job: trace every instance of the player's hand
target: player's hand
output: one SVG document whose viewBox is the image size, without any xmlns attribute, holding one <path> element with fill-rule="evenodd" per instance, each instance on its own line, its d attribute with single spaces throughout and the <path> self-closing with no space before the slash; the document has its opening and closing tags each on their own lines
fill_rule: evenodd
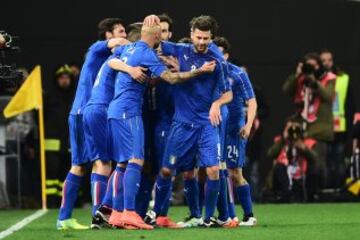
<svg viewBox="0 0 360 240">
<path fill-rule="evenodd" d="M 111 49 L 118 46 L 126 45 L 130 43 L 131 43 L 131 42 L 124 38 L 112 38 L 114 39 L 109 39 L 108 42 L 107 46 L 109 47 L 107 48 L 111 48 Z"/>
<path fill-rule="evenodd" d="M 160 20 L 158 16 L 153 14 L 154 15 L 150 15 L 146 17 L 145 18 L 143 22 L 143 25 L 146 26 L 151 26 L 160 24 Z"/>
<path fill-rule="evenodd" d="M 179 63 L 177 59 L 178 58 L 176 58 L 172 56 L 166 56 L 160 55 L 159 57 L 167 66 L 171 72 L 179 72 L 180 70 Z"/>
<path fill-rule="evenodd" d="M 220 104 L 216 101 L 214 102 L 213 102 L 210 109 L 209 114 L 210 121 L 213 126 L 218 126 L 222 120 L 221 115 Z"/>
<path fill-rule="evenodd" d="M 212 62 L 206 62 L 201 66 L 200 70 L 204 73 L 210 73 L 214 71 L 216 66 L 216 62 L 214 61 L 210 61 Z"/>
<path fill-rule="evenodd" d="M 246 139 L 248 139 L 250 135 L 251 130 L 251 126 L 247 124 L 245 126 L 241 128 L 239 133 L 241 137 L 241 138 Z"/>
<path fill-rule="evenodd" d="M 143 83 L 147 80 L 147 75 L 144 73 L 148 70 L 146 68 L 139 66 L 135 67 L 131 67 L 129 71 L 129 74 L 133 79 L 142 84 Z"/>
</svg>

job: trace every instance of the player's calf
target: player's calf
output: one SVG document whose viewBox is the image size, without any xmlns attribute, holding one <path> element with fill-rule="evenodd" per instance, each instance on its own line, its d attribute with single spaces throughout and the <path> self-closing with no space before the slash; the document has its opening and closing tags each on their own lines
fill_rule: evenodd
<svg viewBox="0 0 360 240">
<path fill-rule="evenodd" d="M 242 172 L 242 168 L 235 168 L 237 169 L 233 169 L 229 170 L 230 177 L 232 180 L 235 187 L 235 190 L 243 210 L 244 214 L 243 220 L 239 223 L 239 226 L 254 226 L 258 223 L 253 213 L 252 207 L 251 190 L 249 185 L 246 180 L 243 176 Z"/>
</svg>

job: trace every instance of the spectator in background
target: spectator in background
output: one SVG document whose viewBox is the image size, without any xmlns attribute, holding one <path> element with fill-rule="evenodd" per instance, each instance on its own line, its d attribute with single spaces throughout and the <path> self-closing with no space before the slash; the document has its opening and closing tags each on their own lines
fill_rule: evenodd
<svg viewBox="0 0 360 240">
<path fill-rule="evenodd" d="M 334 134 L 333 127 L 333 118 L 332 107 L 335 90 L 335 83 L 336 75 L 330 72 L 325 71 L 318 54 L 316 53 L 307 53 L 302 61 L 298 65 L 295 74 L 288 77 L 283 86 L 283 91 L 292 97 L 296 107 L 296 114 L 303 119 L 303 130 L 305 130 L 305 137 L 317 140 L 315 150 L 318 156 L 318 160 L 313 167 L 309 168 L 308 175 L 308 187 L 310 190 L 309 201 L 317 200 L 321 191 L 324 187 L 326 180 L 326 174 L 325 170 L 327 147 L 329 142 L 333 141 Z"/>
<path fill-rule="evenodd" d="M 44 99 L 45 136 L 46 164 L 46 191 L 48 198 L 48 207 L 52 207 L 56 208 L 60 205 L 63 181 L 65 177 L 66 171 L 71 166 L 66 166 L 69 164 L 68 159 L 70 158 L 69 147 L 69 141 L 67 119 L 68 114 L 70 110 L 72 101 L 74 96 L 74 88 L 73 73 L 71 69 L 68 65 L 63 65 L 56 70 L 54 76 L 54 85 L 52 90 L 45 94 Z"/>
<path fill-rule="evenodd" d="M 274 160 L 273 179 L 273 187 L 275 195 L 275 199 L 279 202 L 307 201 L 306 183 L 305 183 L 308 165 L 314 164 L 317 160 L 317 156 L 313 149 L 316 144 L 316 140 L 309 138 L 304 138 L 301 124 L 293 119 L 290 119 L 286 124 L 282 136 L 275 137 L 273 146 L 268 151 L 268 157 Z"/>
<path fill-rule="evenodd" d="M 325 71 L 337 74 L 335 86 L 335 96 L 333 100 L 332 109 L 333 114 L 334 140 L 328 145 L 327 165 L 327 175 L 332 177 L 327 179 L 327 187 L 332 188 L 339 188 L 343 186 L 346 174 L 345 157 L 345 149 L 348 138 L 349 128 L 351 127 L 351 123 L 355 101 L 353 97 L 351 83 L 349 76 L 338 67 L 334 66 L 333 54 L 328 50 L 322 50 L 320 53 L 320 57 L 325 70 Z"/>
</svg>

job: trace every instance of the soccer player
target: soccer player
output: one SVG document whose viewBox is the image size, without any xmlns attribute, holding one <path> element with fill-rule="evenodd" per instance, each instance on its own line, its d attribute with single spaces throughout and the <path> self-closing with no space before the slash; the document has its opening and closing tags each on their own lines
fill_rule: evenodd
<svg viewBox="0 0 360 240">
<path fill-rule="evenodd" d="M 69 121 L 70 140 L 72 157 L 72 166 L 68 174 L 64 183 L 62 200 L 57 223 L 57 229 L 61 230 L 70 229 L 87 229 L 89 227 L 79 224 L 76 220 L 70 217 L 77 197 L 79 187 L 82 179 L 85 173 L 85 164 L 89 161 L 86 149 L 84 139 L 83 118 L 82 111 L 90 96 L 92 87 L 98 72 L 102 64 L 111 54 L 111 49 L 125 42 L 121 39 L 127 36 L 125 30 L 122 20 L 115 18 L 108 18 L 101 21 L 98 26 L 99 30 L 99 41 L 91 45 L 87 53 L 86 58 L 81 71 L 78 85 L 75 97 L 68 121 Z M 96 170 L 98 165 L 102 165 L 102 161 L 95 161 L 94 166 L 94 173 L 97 174 Z"/>
<path fill-rule="evenodd" d="M 242 207 L 244 214 L 243 220 L 238 224 L 241 226 L 256 226 L 257 221 L 253 214 L 250 187 L 243 175 L 242 170 L 245 164 L 246 144 L 256 115 L 257 107 L 257 103 L 251 83 L 247 74 L 239 67 L 229 63 L 229 73 L 230 83 L 232 87 L 233 95 L 233 101 L 228 104 L 229 116 L 226 131 L 226 137 L 225 141 L 226 149 L 226 163 L 230 178 L 233 185 L 229 186 L 230 198 L 233 204 L 233 186 L 235 187 L 235 191 Z M 226 38 L 221 37 L 215 39 L 214 42 L 224 54 L 225 59 L 229 59 L 229 51 L 230 45 Z M 246 121 L 243 111 L 246 103 L 247 107 L 247 117 Z M 236 214 L 232 213 L 232 218 L 235 218 Z"/>
<path fill-rule="evenodd" d="M 99 71 L 92 90 L 90 98 L 83 111 L 83 120 L 85 136 L 85 140 L 90 160 L 93 162 L 93 172 L 91 176 L 92 198 L 93 205 L 92 214 L 93 217 L 91 227 L 93 229 L 100 229 L 107 225 L 109 216 L 113 205 L 111 188 L 113 179 L 110 182 L 108 193 L 108 197 L 103 203 L 103 199 L 107 190 L 108 178 L 111 171 L 111 153 L 108 152 L 107 141 L 108 136 L 107 131 L 107 109 L 110 102 L 113 98 L 114 91 L 115 77 L 117 72 L 108 65 L 108 62 L 112 59 L 118 58 L 123 46 L 115 49 L 114 53 L 108 58 L 102 66 Z M 141 67 L 131 67 L 119 60 L 117 64 L 123 64 L 117 69 L 128 73 L 133 79 L 141 81 L 145 80 L 146 76 Z M 131 40 L 135 31 L 131 30 L 128 35 L 128 39 Z M 119 201 L 115 201 L 115 205 L 120 202 Z M 102 208 L 98 209 L 102 204 Z"/>
<path fill-rule="evenodd" d="M 197 226 L 202 225 L 206 227 L 210 227 L 214 224 L 211 222 L 215 209 L 219 192 L 219 143 L 218 126 L 221 121 L 221 115 L 220 110 L 221 106 L 231 101 L 232 97 L 232 93 L 228 87 L 224 74 L 222 59 L 216 54 L 208 48 L 216 23 L 216 22 L 211 16 L 200 16 L 193 19 L 190 24 L 192 44 L 176 44 L 168 42 L 162 42 L 161 47 L 163 54 L 175 56 L 179 61 L 180 67 L 180 71 L 197 70 L 204 62 L 215 61 L 218 63 L 213 73 L 197 77 L 188 82 L 175 85 L 173 93 L 175 106 L 175 111 L 164 155 L 162 168 L 158 177 L 156 184 L 162 194 L 166 195 L 171 185 L 171 178 L 174 171 L 187 172 L 187 180 L 196 185 L 194 170 L 197 164 L 195 156 L 199 156 L 199 165 L 205 168 L 208 177 L 206 181 L 207 186 L 205 195 L 206 209 L 204 222 L 202 219 L 198 205 L 190 206 L 191 212 L 191 217 L 183 225 L 183 227 Z M 218 88 L 222 95 L 214 101 L 213 97 Z M 197 194 L 188 193 L 193 198 L 187 201 L 193 204 L 192 200 L 198 198 Z"/>
<path fill-rule="evenodd" d="M 111 146 L 115 160 L 119 163 L 128 163 L 122 180 L 120 179 L 114 184 L 123 185 L 124 202 L 123 211 L 113 210 L 110 219 L 111 224 L 119 227 L 145 229 L 152 230 L 153 226 L 146 224 L 140 216 L 135 211 L 135 200 L 139 188 L 142 168 L 144 161 L 144 133 L 142 117 L 142 112 L 143 96 L 146 86 L 135 81 L 127 74 L 123 72 L 119 72 L 116 77 L 114 98 L 109 106 L 108 113 L 109 134 L 111 135 Z M 156 55 L 154 48 L 157 48 L 161 40 L 161 29 L 159 24 L 157 24 L 143 26 L 141 32 L 141 40 L 126 46 L 121 52 L 120 59 L 130 66 L 140 66 L 147 69 L 148 76 L 158 77 L 171 83 L 176 83 L 204 74 L 212 72 L 216 66 L 215 62 L 206 63 L 193 71 L 173 73 L 169 71 Z"/>
<path fill-rule="evenodd" d="M 141 180 L 140 188 L 137 197 L 137 213 L 143 217 L 148 209 L 150 199 L 155 180 L 159 172 L 161 165 L 164 149 L 174 110 L 172 95 L 172 85 L 157 78 L 149 87 L 145 96 L 144 113 L 143 111 L 144 117 L 146 133 L 147 147 L 154 148 L 147 151 L 150 156 L 147 156 L 150 160 L 145 162 L 144 171 Z M 178 225 L 167 216 L 167 210 L 170 203 L 171 189 L 165 204 L 159 204 L 159 201 L 155 201 L 153 211 L 149 211 L 143 220 L 147 223 L 153 225 L 155 224 L 160 227 L 174 228 Z M 166 14 L 162 14 L 157 16 L 159 17 L 161 30 L 161 40 L 168 41 L 172 35 L 172 19 Z M 160 59 L 165 63 L 170 70 L 174 71 L 176 61 L 175 57 L 163 56 L 160 55 Z M 150 216 L 158 216 L 156 219 Z M 157 52 L 159 56 L 159 49 L 158 47 Z"/>
</svg>

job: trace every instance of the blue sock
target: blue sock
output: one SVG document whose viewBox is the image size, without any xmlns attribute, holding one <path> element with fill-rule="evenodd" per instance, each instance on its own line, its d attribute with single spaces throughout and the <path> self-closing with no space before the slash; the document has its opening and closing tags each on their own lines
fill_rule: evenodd
<svg viewBox="0 0 360 240">
<path fill-rule="evenodd" d="M 200 213 L 202 214 L 204 206 L 205 190 L 205 183 L 203 182 L 198 181 L 199 195 L 199 205 Z"/>
<path fill-rule="evenodd" d="M 152 189 L 154 184 L 153 180 L 146 174 L 142 174 L 141 179 L 140 187 L 138 191 L 138 193 L 136 197 L 136 212 L 142 217 L 144 217 L 145 216 L 148 209 L 151 198 Z"/>
<path fill-rule="evenodd" d="M 227 177 L 228 195 L 228 207 L 229 217 L 232 219 L 236 217 L 235 201 L 234 194 L 233 184 L 230 178 L 228 177 Z"/>
<path fill-rule="evenodd" d="M 161 214 L 164 207 L 166 207 L 165 205 L 169 198 L 169 192 L 171 192 L 171 186 L 172 184 L 171 177 L 164 177 L 159 174 L 156 181 L 155 196 L 155 202 L 154 209 L 153 209 L 156 214 L 159 215 Z"/>
<path fill-rule="evenodd" d="M 95 213 L 96 211 L 100 206 L 104 197 L 106 190 L 108 179 L 108 177 L 107 176 L 94 173 L 92 173 L 91 176 L 91 191 L 93 207 L 92 208 L 92 215 L 95 216 Z"/>
<path fill-rule="evenodd" d="M 247 184 L 242 186 L 236 187 L 236 189 L 237 195 L 242 207 L 245 216 L 253 215 L 252 214 L 252 204 L 250 188 L 249 184 Z"/>
<path fill-rule="evenodd" d="M 112 208 L 117 211 L 122 212 L 124 208 L 124 193 L 123 182 L 124 174 L 126 169 L 121 167 L 117 166 L 115 170 L 115 173 L 113 179 L 112 186 L 113 190 L 112 197 Z"/>
<path fill-rule="evenodd" d="M 117 171 L 113 171 L 113 172 L 109 178 L 107 185 L 106 191 L 101 205 L 106 206 L 108 208 L 112 208 L 113 206 L 112 198 L 113 192 L 113 186 L 114 176 L 116 172 Z"/>
<path fill-rule="evenodd" d="M 184 192 L 186 199 L 188 205 L 190 210 L 191 216 L 198 218 L 202 216 L 201 215 L 199 204 L 199 192 L 198 183 L 196 179 L 195 178 L 193 179 L 185 179 L 184 182 Z"/>
<path fill-rule="evenodd" d="M 163 205 L 160 212 L 160 216 L 167 216 L 168 214 L 168 212 L 169 208 L 172 195 L 172 184 L 171 184 L 169 189 L 168 192 L 167 196 Z"/>
<path fill-rule="evenodd" d="M 228 206 L 228 200 L 227 193 L 228 195 L 227 186 L 227 180 L 224 173 L 224 170 L 220 170 L 220 189 L 218 198 L 217 207 L 219 214 L 218 218 L 222 221 L 226 221 L 229 217 Z"/>
<path fill-rule="evenodd" d="M 61 205 L 58 218 L 59 220 L 63 220 L 70 219 L 72 214 L 72 211 L 74 207 L 77 197 L 80 184 L 83 177 L 82 176 L 78 176 L 69 172 L 64 183 L 63 190 L 62 202 Z"/>
<path fill-rule="evenodd" d="M 140 187 L 141 175 L 142 166 L 139 165 L 135 163 L 129 163 L 127 166 L 124 176 L 123 182 L 124 192 L 124 209 L 130 211 L 135 211 L 135 206 L 136 196 Z"/>
<path fill-rule="evenodd" d="M 220 180 L 213 180 L 207 179 L 206 183 L 205 198 L 205 220 L 209 220 L 214 214 L 217 203 L 219 193 L 220 185 Z"/>
</svg>

